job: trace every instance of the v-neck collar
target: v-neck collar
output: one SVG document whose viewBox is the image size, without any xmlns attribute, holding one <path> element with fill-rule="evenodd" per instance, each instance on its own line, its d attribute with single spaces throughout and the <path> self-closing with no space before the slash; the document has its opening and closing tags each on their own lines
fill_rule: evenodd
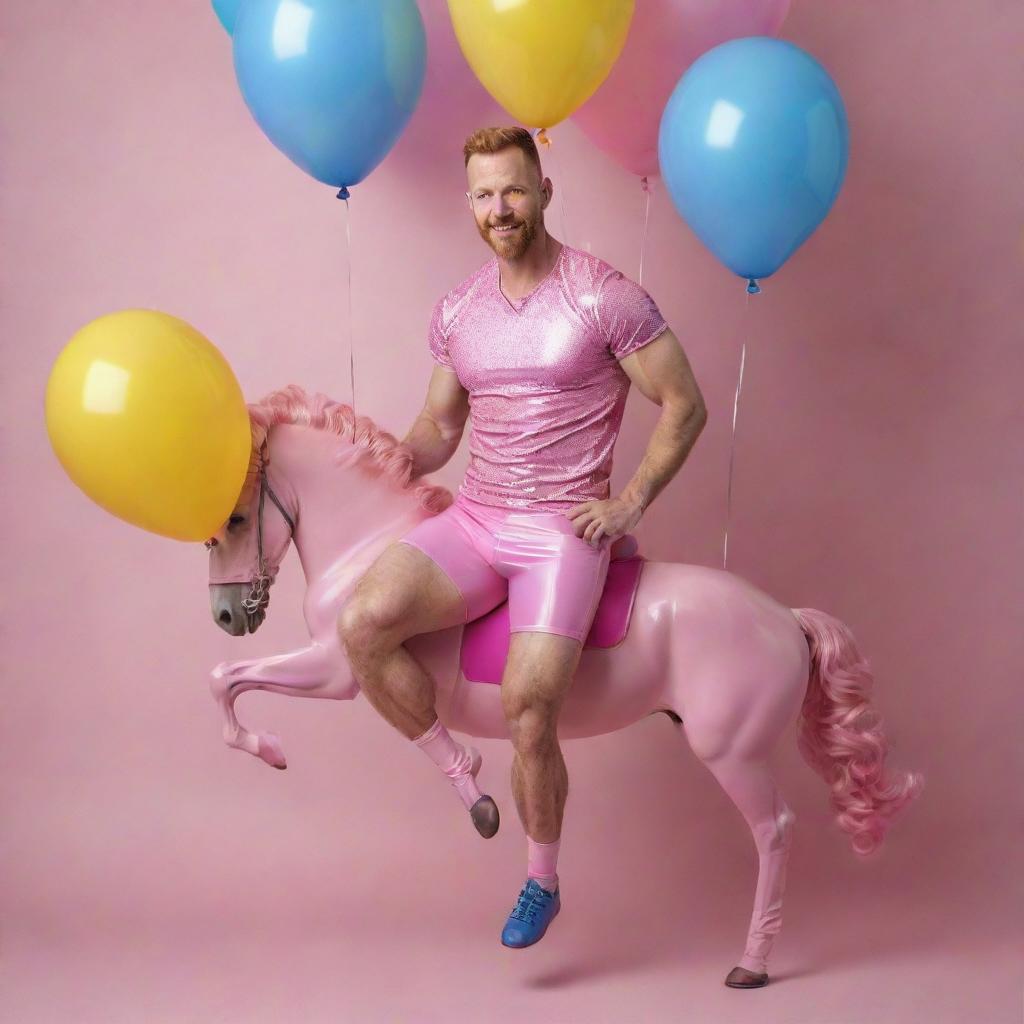
<svg viewBox="0 0 1024 1024">
<path fill-rule="evenodd" d="M 500 297 L 514 313 L 518 313 L 522 311 L 528 301 L 554 276 L 555 272 L 561 264 L 566 246 L 562 242 L 558 255 L 549 271 L 526 295 L 517 300 L 518 306 L 502 291 L 500 279 L 500 267 L 497 257 L 494 258 L 493 263 L 494 270 L 493 274 L 495 287 Z"/>
</svg>

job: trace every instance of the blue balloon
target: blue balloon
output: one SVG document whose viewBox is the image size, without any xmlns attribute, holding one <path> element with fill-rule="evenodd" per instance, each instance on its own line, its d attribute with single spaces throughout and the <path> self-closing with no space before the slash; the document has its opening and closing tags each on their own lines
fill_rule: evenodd
<svg viewBox="0 0 1024 1024">
<path fill-rule="evenodd" d="M 236 77 L 247 106 L 268 138 L 298 166 L 319 181 L 341 188 L 340 197 L 348 198 L 347 188 L 363 180 L 391 149 L 414 111 L 422 90 L 426 64 L 425 29 L 415 0 L 246 0 L 240 6 L 232 37 Z"/>
<path fill-rule="evenodd" d="M 749 280 L 748 292 L 759 291 L 755 280 L 772 275 L 807 238 L 829 212 L 843 182 L 848 158 L 848 123 L 840 91 L 821 65 L 804 50 L 784 40 L 756 36 L 732 40 L 707 51 L 688 69 L 675 88 L 663 112 L 659 134 L 659 166 L 675 206 L 703 243 L 732 271 Z"/>
<path fill-rule="evenodd" d="M 229 35 L 233 33 L 235 21 L 236 21 L 238 10 L 241 0 L 212 0 L 212 5 L 216 15 Z"/>
</svg>

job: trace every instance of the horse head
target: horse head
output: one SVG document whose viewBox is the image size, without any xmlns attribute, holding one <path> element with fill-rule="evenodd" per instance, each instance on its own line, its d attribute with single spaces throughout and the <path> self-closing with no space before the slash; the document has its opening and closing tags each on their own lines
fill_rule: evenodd
<svg viewBox="0 0 1024 1024">
<path fill-rule="evenodd" d="M 235 637 L 255 632 L 265 619 L 272 585 L 291 541 L 295 528 L 294 510 L 290 512 L 271 484 L 267 441 L 265 437 L 255 454 L 246 483 L 230 516 L 215 535 L 204 542 L 209 551 L 209 586 L 211 611 L 218 626 Z"/>
<path fill-rule="evenodd" d="M 232 513 L 215 535 L 207 539 L 211 612 L 217 625 L 235 637 L 255 632 L 266 618 L 269 592 L 291 542 L 295 541 L 309 583 L 335 598 L 345 588 L 340 578 L 358 568 L 367 543 L 374 543 L 379 531 L 393 523 L 408 530 L 412 517 L 435 514 L 452 502 L 448 489 L 411 478 L 413 459 L 411 451 L 366 416 L 356 416 L 351 407 L 318 393 L 308 395 L 299 385 L 289 385 L 248 406 L 252 439 L 252 454 L 246 480 Z M 305 528 L 300 529 L 299 506 Z"/>
</svg>

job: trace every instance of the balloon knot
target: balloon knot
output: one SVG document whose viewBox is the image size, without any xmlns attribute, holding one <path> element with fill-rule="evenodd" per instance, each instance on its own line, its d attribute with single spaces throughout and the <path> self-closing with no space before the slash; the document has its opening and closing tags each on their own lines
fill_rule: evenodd
<svg viewBox="0 0 1024 1024">
<path fill-rule="evenodd" d="M 551 146 L 551 141 L 547 135 L 545 128 L 541 128 L 536 131 L 535 140 L 542 145 L 547 146 Z"/>
<path fill-rule="evenodd" d="M 748 281 L 747 289 L 746 290 L 748 294 L 759 294 L 761 290 L 755 279 L 751 277 Z"/>
<path fill-rule="evenodd" d="M 649 193 L 650 189 L 648 178 L 646 175 L 641 177 L 641 188 L 644 193 Z"/>
<path fill-rule="evenodd" d="M 350 193 L 347 187 L 342 186 L 337 194 L 337 198 L 347 201 L 350 197 Z"/>
</svg>

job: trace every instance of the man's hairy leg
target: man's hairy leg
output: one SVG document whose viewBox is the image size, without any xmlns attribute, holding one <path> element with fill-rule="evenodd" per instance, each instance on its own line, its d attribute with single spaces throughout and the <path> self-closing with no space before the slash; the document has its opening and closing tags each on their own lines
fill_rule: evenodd
<svg viewBox="0 0 1024 1024">
<path fill-rule="evenodd" d="M 363 693 L 377 712 L 408 739 L 413 740 L 429 730 L 437 719 L 435 708 L 436 692 L 434 680 L 400 641 L 393 643 L 383 637 L 379 644 L 363 646 L 357 654 L 349 652 L 349 660 Z"/>
<path fill-rule="evenodd" d="M 503 706 L 514 750 L 511 778 L 513 794 L 528 841 L 529 864 L 527 873 L 547 886 L 557 885 L 556 863 L 568 786 L 568 774 L 557 736 L 557 719 L 579 661 L 583 644 L 569 637 L 537 631 L 521 631 L 512 634 L 502 687 Z"/>
<path fill-rule="evenodd" d="M 411 545 L 398 542 L 386 549 L 357 583 L 339 618 L 339 634 L 354 674 L 366 698 L 383 717 L 409 739 L 416 739 L 437 721 L 435 681 L 403 644 L 409 637 L 459 624 L 464 618 L 463 597 L 449 578 L 422 552 Z"/>
<path fill-rule="evenodd" d="M 486 838 L 496 834 L 500 819 L 494 800 L 480 792 L 475 779 L 481 763 L 477 750 L 456 743 L 436 716 L 436 682 L 403 644 L 409 637 L 455 625 L 465 620 L 465 607 L 462 596 L 449 578 L 422 552 L 410 544 L 397 543 L 387 548 L 358 583 L 339 619 L 339 633 L 357 682 L 374 708 L 408 739 L 416 743 L 449 779 L 472 818 L 476 830 Z"/>
</svg>

